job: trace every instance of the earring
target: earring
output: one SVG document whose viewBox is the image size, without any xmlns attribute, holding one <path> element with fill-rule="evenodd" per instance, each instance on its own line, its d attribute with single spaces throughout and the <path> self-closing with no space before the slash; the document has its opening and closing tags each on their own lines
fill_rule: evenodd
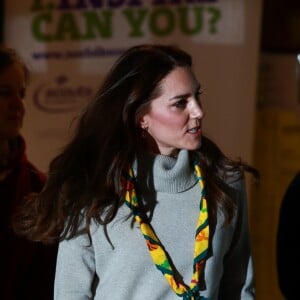
<svg viewBox="0 0 300 300">
<path fill-rule="evenodd" d="M 148 130 L 148 127 L 146 126 L 142 128 L 142 133 L 141 134 L 142 138 L 146 138 Z"/>
</svg>

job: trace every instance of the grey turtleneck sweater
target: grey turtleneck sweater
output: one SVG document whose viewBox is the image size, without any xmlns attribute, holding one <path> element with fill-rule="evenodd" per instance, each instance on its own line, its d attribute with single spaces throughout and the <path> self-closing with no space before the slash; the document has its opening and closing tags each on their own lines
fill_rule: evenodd
<svg viewBox="0 0 300 300">
<path fill-rule="evenodd" d="M 85 300 L 89 299 L 102 300 L 170 300 L 180 299 L 171 289 L 167 281 L 153 263 L 146 245 L 145 240 L 137 224 L 131 227 L 131 218 L 127 218 L 130 212 L 127 206 L 123 205 L 119 210 L 115 219 L 108 227 L 108 233 L 114 248 L 108 242 L 101 226 L 92 225 L 92 246 L 88 246 L 89 242 L 85 234 L 72 239 L 62 241 L 59 246 L 56 271 L 55 286 L 55 300 Z M 189 158 L 189 152 L 181 149 L 177 159 L 160 155 L 148 156 L 133 166 L 138 182 L 138 188 L 143 196 L 142 200 L 145 206 L 153 228 L 169 254 L 177 269 L 183 277 L 185 283 L 189 285 L 193 271 L 193 257 L 195 230 L 199 212 L 199 202 L 202 193 Z M 227 300 L 254 300 L 253 271 L 249 240 L 246 195 L 243 181 L 238 181 L 231 185 L 236 189 L 238 197 L 238 206 L 236 216 L 230 225 L 223 227 L 224 215 L 219 212 L 217 225 L 212 242 L 212 255 L 208 258 L 205 269 L 206 290 L 201 291 L 201 295 L 212 300 L 222 299 Z"/>
</svg>

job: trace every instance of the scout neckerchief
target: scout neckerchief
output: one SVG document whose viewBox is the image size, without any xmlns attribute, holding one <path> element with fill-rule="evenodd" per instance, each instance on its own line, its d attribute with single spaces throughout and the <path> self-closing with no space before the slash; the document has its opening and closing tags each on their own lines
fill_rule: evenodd
<svg viewBox="0 0 300 300">
<path fill-rule="evenodd" d="M 209 230 L 208 219 L 207 202 L 205 196 L 204 184 L 200 168 L 196 162 L 194 163 L 195 173 L 199 182 L 201 189 L 200 209 L 195 237 L 193 273 L 190 285 L 189 287 L 183 282 L 179 282 L 176 278 L 175 273 L 169 260 L 166 252 L 164 248 L 149 222 L 143 218 L 138 205 L 138 201 L 134 185 L 135 180 L 132 169 L 130 168 L 125 179 L 125 202 L 132 211 L 134 217 L 140 226 L 141 231 L 146 241 L 152 259 L 157 268 L 161 271 L 173 290 L 179 297 L 183 297 L 184 300 L 204 300 L 204 297 L 199 295 L 199 285 L 200 275 L 203 274 L 206 259 L 208 251 Z"/>
</svg>

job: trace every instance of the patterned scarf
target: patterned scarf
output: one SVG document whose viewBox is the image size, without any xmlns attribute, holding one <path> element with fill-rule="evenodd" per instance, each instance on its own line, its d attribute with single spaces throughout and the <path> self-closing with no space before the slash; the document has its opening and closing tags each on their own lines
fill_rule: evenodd
<svg viewBox="0 0 300 300">
<path fill-rule="evenodd" d="M 153 261 L 159 271 L 160 270 L 168 282 L 175 293 L 184 300 L 203 300 L 208 299 L 199 295 L 199 289 L 200 277 L 203 276 L 206 257 L 208 252 L 209 230 L 207 204 L 205 196 L 204 184 L 200 168 L 195 161 L 194 165 L 197 178 L 201 188 L 200 209 L 195 237 L 193 272 L 192 278 L 189 287 L 175 275 L 178 273 L 173 269 L 167 254 L 164 248 L 151 225 L 143 216 L 139 208 L 135 188 L 134 186 L 135 180 L 132 168 L 130 168 L 125 179 L 125 202 L 132 211 L 134 217 L 140 226 L 141 231 L 144 237 Z"/>
</svg>

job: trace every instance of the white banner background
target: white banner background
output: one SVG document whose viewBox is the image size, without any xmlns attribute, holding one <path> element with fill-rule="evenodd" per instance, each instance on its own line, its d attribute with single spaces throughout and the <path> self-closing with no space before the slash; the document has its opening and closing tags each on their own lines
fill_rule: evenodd
<svg viewBox="0 0 300 300">
<path fill-rule="evenodd" d="M 94 0 L 86 1 L 24 1 L 10 0 L 5 3 L 4 41 L 8 45 L 16 48 L 32 69 L 32 78 L 27 95 L 27 113 L 23 133 L 27 141 L 28 156 L 37 166 L 46 171 L 50 160 L 65 144 L 72 132 L 72 120 L 79 114 L 81 109 L 95 91 L 111 65 L 122 51 L 132 45 L 143 43 L 168 43 L 177 44 L 193 55 L 194 67 L 204 90 L 203 100 L 206 117 L 204 124 L 206 133 L 218 143 L 226 153 L 234 157 L 240 156 L 251 163 L 252 156 L 253 122 L 255 105 L 256 75 L 260 21 L 260 0 L 155 1 L 121 0 L 99 1 Z"/>
</svg>

